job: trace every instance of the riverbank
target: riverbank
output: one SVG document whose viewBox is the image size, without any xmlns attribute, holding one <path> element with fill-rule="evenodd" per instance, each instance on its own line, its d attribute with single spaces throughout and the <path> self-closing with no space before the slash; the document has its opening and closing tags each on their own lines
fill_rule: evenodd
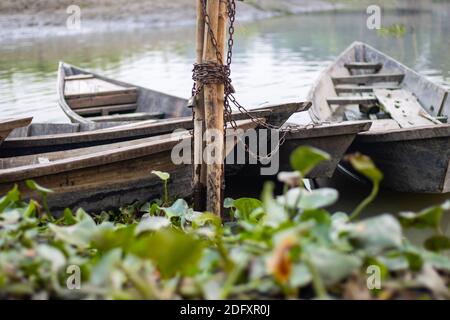
<svg viewBox="0 0 450 320">
<path fill-rule="evenodd" d="M 9 0 L 0 1 L 0 41 L 27 38 L 55 36 L 62 36 L 70 34 L 83 34 L 97 32 L 104 32 L 138 28 L 160 28 L 177 27 L 195 24 L 196 2 L 192 0 L 137 0 L 132 2 L 124 0 L 109 1 L 105 0 L 84 0 L 80 6 L 80 22 L 79 27 L 67 28 L 67 23 L 73 21 L 75 11 L 67 12 L 69 7 L 73 4 L 73 0 L 44 0 L 40 1 L 26 0 L 21 1 Z M 238 22 L 244 22 L 253 21 L 277 16 L 328 11 L 339 9 L 343 5 L 321 0 L 248 0 L 244 2 L 238 2 Z"/>
</svg>

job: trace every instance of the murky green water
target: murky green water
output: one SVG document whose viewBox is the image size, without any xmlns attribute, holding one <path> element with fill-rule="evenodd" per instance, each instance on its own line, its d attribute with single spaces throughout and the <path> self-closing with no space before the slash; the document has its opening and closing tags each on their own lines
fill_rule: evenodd
<svg viewBox="0 0 450 320">
<path fill-rule="evenodd" d="M 378 33 L 367 29 L 365 13 L 322 14 L 272 19 L 239 26 L 237 30 L 233 69 L 233 79 L 239 100 L 244 104 L 255 106 L 269 101 L 300 100 L 305 98 L 312 84 L 322 70 L 343 50 L 355 40 L 365 41 L 426 75 L 434 81 L 450 87 L 450 42 L 448 36 L 450 29 L 450 4 L 434 6 L 432 12 L 410 15 L 383 14 L 383 25 L 404 24 L 407 28 L 407 34 L 401 38 L 380 37 Z M 67 122 L 66 118 L 56 105 L 56 72 L 58 61 L 62 60 L 115 78 L 180 96 L 188 97 L 191 86 L 191 71 L 194 58 L 194 26 L 168 31 L 144 30 L 39 39 L 4 43 L 0 43 L 0 117 L 24 115 L 33 115 L 36 121 L 50 121 Z M 417 209 L 444 201 L 448 196 L 409 195 L 385 192 L 379 198 L 369 213 L 394 212 L 409 209 Z M 344 182 L 337 186 L 342 196 L 341 208 L 349 210 L 365 195 L 366 190 L 354 184 Z M 446 221 L 445 229 L 449 229 L 450 221 Z"/>
<path fill-rule="evenodd" d="M 269 101 L 276 102 L 282 100 L 303 99 L 314 81 L 325 66 L 354 40 L 366 41 L 440 83 L 450 86 L 450 66 L 448 32 L 450 28 L 450 5 L 433 8 L 433 12 L 404 16 L 385 14 L 382 21 L 385 26 L 402 22 L 408 29 L 407 34 L 401 39 L 380 37 L 376 31 L 367 30 L 365 13 L 355 14 L 323 14 L 273 19 L 239 26 L 237 31 L 233 70 L 233 78 L 240 100 L 247 105 L 256 105 Z M 33 115 L 36 121 L 67 121 L 64 115 L 56 106 L 56 70 L 59 59 L 119 79 L 184 97 L 189 95 L 191 84 L 191 71 L 194 58 L 194 27 L 185 27 L 180 29 L 167 31 L 145 30 L 24 40 L 14 42 L 0 43 L 0 117 L 23 115 Z"/>
</svg>

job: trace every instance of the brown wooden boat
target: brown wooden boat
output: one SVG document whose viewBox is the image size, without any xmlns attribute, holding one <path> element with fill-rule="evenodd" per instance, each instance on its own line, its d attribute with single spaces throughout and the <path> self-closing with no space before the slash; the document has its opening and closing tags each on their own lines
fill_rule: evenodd
<svg viewBox="0 0 450 320">
<path fill-rule="evenodd" d="M 84 124 L 104 122 L 126 122 L 156 119 L 181 117 L 191 115 L 191 110 L 186 107 L 187 103 L 185 99 L 173 96 L 99 75 L 60 61 L 58 72 L 57 85 L 58 104 L 66 114 L 72 122 Z"/>
<path fill-rule="evenodd" d="M 340 122 L 350 120 L 372 120 L 372 128 L 367 132 L 359 133 L 348 152 L 358 151 L 370 156 L 385 175 L 383 186 L 399 191 L 423 193 L 450 193 L 450 125 L 443 123 L 450 114 L 450 100 L 448 91 L 383 53 L 364 43 L 356 42 L 346 50 L 324 71 L 309 95 L 313 105 L 310 111 L 311 117 L 315 123 L 330 122 Z M 350 169 L 342 167 L 346 171 Z"/>
<path fill-rule="evenodd" d="M 163 191 L 163 185 L 159 178 L 152 174 L 152 170 L 167 172 L 171 174 L 169 189 L 172 197 L 186 197 L 191 195 L 192 168 L 190 164 L 175 165 L 172 160 L 171 155 L 173 147 L 182 141 L 191 144 L 191 133 L 182 133 L 161 135 L 128 141 L 90 147 L 0 159 L 0 194 L 6 194 L 14 185 L 18 184 L 24 197 L 39 197 L 36 193 L 26 187 L 26 180 L 32 180 L 55 191 L 48 195 L 49 206 L 55 214 L 67 208 L 75 209 L 81 207 L 88 211 L 93 213 L 114 208 L 137 201 L 143 202 L 153 198 L 160 197 Z M 241 120 L 236 123 L 240 129 L 246 130 L 257 126 L 253 120 Z M 226 155 L 233 150 L 234 145 L 224 151 Z"/>
<path fill-rule="evenodd" d="M 33 118 L 29 117 L 28 118 L 12 119 L 7 119 L 1 120 L 0 118 L 0 146 L 3 142 L 9 135 L 14 129 L 26 126 L 30 124 Z"/>
<path fill-rule="evenodd" d="M 181 118 L 162 120 L 149 120 L 117 126 L 117 123 L 74 123 L 72 124 L 34 123 L 28 126 L 14 130 L 9 137 L 0 147 L 0 158 L 37 154 L 46 152 L 61 151 L 107 144 L 125 141 L 172 133 L 175 129 L 185 129 L 189 130 L 193 128 L 192 117 L 179 117 Z M 249 114 L 233 113 L 233 120 L 244 120 L 250 117 L 261 118 L 265 118 L 267 123 L 274 126 L 280 126 L 284 124 L 293 113 L 308 110 L 310 103 L 288 103 L 284 104 L 271 106 L 270 105 L 249 111 Z"/>
</svg>

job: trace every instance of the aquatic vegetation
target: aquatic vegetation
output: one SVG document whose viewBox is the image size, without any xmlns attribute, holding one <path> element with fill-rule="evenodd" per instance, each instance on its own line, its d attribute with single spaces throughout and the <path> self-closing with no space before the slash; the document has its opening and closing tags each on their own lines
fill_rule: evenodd
<svg viewBox="0 0 450 320">
<path fill-rule="evenodd" d="M 381 36 L 388 37 L 403 38 L 407 32 L 407 27 L 403 24 L 393 24 L 387 27 L 384 27 L 378 30 L 378 34 Z"/>
<path fill-rule="evenodd" d="M 387 214 L 358 221 L 359 213 L 367 207 L 376 195 L 382 175 L 368 158 L 357 154 L 349 158 L 354 168 L 374 182 L 374 191 L 352 215 L 341 212 L 330 213 L 326 208 L 338 201 L 338 192 L 332 189 L 304 190 L 301 177 L 329 156 L 318 150 L 302 147 L 292 154 L 291 162 L 296 171 L 279 175 L 286 186 L 282 195 L 275 195 L 272 182 L 265 185 L 260 199 L 246 198 L 225 200 L 224 206 L 229 212 L 232 220 L 225 223 L 212 213 L 194 211 L 185 200 L 179 199 L 172 203 L 166 203 L 168 198 L 141 205 L 129 206 L 118 212 L 105 212 L 93 218 L 81 209 L 74 212 L 67 209 L 61 217 L 55 218 L 35 200 L 22 201 L 17 186 L 0 200 L 0 298 L 96 298 L 119 299 L 160 299 L 193 298 L 197 299 L 312 298 L 388 299 L 393 298 L 449 298 L 450 259 L 439 252 L 449 249 L 450 240 L 440 231 L 440 220 L 444 212 L 450 209 L 448 203 L 416 213 L 404 213 L 397 217 Z M 402 228 L 428 228 L 436 232 L 423 246 L 414 246 L 404 237 Z M 28 185 L 44 195 L 50 191 L 30 181 Z M 166 181 L 170 177 L 161 173 L 154 173 Z"/>
</svg>

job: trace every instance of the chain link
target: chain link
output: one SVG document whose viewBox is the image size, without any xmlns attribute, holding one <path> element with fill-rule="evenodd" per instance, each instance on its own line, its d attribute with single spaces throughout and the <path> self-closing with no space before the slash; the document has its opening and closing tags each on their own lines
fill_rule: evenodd
<svg viewBox="0 0 450 320">
<path fill-rule="evenodd" d="M 231 68 L 233 57 L 233 52 L 235 28 L 234 26 L 236 18 L 236 4 L 235 0 L 219 0 L 222 1 L 227 1 L 228 31 L 228 40 L 227 42 L 228 48 L 226 56 L 226 65 L 224 65 L 223 56 L 219 49 L 217 39 L 211 27 L 211 22 L 207 10 L 206 0 L 202 0 L 202 12 L 205 18 L 205 22 L 207 30 L 211 43 L 214 48 L 217 62 L 208 61 L 200 64 L 194 64 L 193 75 L 194 84 L 192 90 L 192 97 L 195 98 L 202 91 L 205 84 L 224 84 L 224 109 L 225 129 L 229 123 L 233 129 L 237 130 L 237 125 L 232 116 L 233 111 L 231 105 L 234 105 L 240 113 L 244 114 L 254 123 L 260 128 L 272 130 L 278 130 L 282 135 L 276 148 L 270 152 L 270 154 L 264 157 L 253 154 L 247 144 L 239 138 L 248 153 L 260 161 L 264 159 L 269 159 L 279 150 L 286 140 L 288 134 L 298 132 L 305 129 L 313 128 L 317 125 L 312 123 L 305 126 L 301 125 L 293 124 L 282 126 L 275 126 L 259 119 L 255 117 L 243 106 L 238 102 L 234 95 L 235 90 L 232 85 L 231 74 Z M 198 81 L 199 86 L 195 85 Z"/>
</svg>

